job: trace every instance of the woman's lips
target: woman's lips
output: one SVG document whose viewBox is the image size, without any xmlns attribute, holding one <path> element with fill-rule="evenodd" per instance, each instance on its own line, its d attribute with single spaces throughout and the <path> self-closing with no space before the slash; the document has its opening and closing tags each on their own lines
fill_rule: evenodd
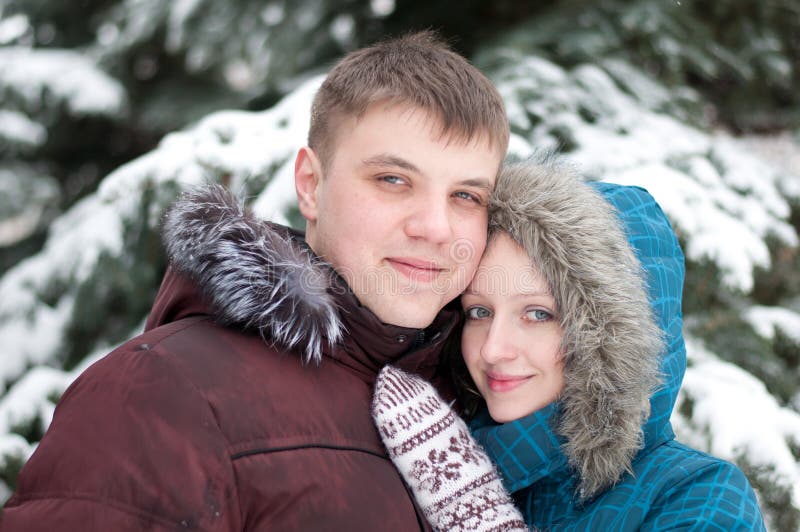
<svg viewBox="0 0 800 532">
<path fill-rule="evenodd" d="M 387 263 L 395 269 L 413 281 L 428 282 L 434 281 L 439 274 L 444 270 L 435 263 L 428 261 L 410 258 L 400 257 L 386 259 Z"/>
<path fill-rule="evenodd" d="M 516 388 L 531 379 L 534 376 L 516 376 L 490 373 L 486 374 L 489 389 L 495 392 L 507 392 Z"/>
</svg>

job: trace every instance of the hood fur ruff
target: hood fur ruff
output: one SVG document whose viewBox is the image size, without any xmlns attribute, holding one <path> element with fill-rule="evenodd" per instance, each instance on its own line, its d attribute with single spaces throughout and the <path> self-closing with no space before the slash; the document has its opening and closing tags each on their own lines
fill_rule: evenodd
<svg viewBox="0 0 800 532">
<path fill-rule="evenodd" d="M 258 332 L 264 339 L 285 350 L 297 349 L 302 351 L 306 362 L 320 363 L 324 346 L 334 344 L 342 337 L 343 329 L 337 306 L 329 290 L 334 275 L 331 269 L 303 245 L 293 239 L 287 229 L 260 220 L 245 210 L 243 204 L 221 185 L 209 185 L 186 191 L 166 214 L 163 230 L 163 237 L 168 255 L 173 267 L 196 283 L 212 310 L 215 320 L 226 325 L 237 325 Z"/>
<path fill-rule="evenodd" d="M 571 466 L 579 475 L 579 493 L 582 498 L 587 498 L 614 485 L 624 472 L 630 472 L 632 459 L 644 443 L 642 427 L 649 414 L 649 399 L 658 383 L 658 360 L 663 344 L 661 331 L 657 325 L 647 295 L 644 273 L 627 240 L 614 209 L 603 197 L 566 168 L 547 160 L 508 165 L 500 177 L 490 205 L 490 233 L 505 231 L 524 248 L 548 283 L 554 297 L 563 332 L 562 348 L 566 383 L 560 401 L 559 435 L 565 439 L 563 448 Z"/>
</svg>

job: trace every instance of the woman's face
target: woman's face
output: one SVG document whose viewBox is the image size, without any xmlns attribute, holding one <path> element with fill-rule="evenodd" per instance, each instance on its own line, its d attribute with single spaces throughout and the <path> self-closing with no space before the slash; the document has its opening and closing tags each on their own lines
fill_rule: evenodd
<svg viewBox="0 0 800 532">
<path fill-rule="evenodd" d="M 556 400 L 563 388 L 563 365 L 560 355 L 560 345 L 563 333 L 556 315 L 555 302 L 545 281 L 539 274 L 522 248 L 507 235 L 502 233 L 494 237 L 488 246 L 473 280 L 461 297 L 462 306 L 466 314 L 461 346 L 464 359 L 473 381 L 486 401 L 490 415 L 496 422 L 507 422 L 524 417 Z"/>
</svg>

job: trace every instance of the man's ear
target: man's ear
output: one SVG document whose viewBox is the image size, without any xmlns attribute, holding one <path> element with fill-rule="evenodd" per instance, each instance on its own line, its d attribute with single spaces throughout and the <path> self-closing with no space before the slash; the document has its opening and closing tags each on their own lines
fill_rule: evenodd
<svg viewBox="0 0 800 532">
<path fill-rule="evenodd" d="M 297 154 L 295 164 L 295 185 L 299 209 L 304 218 L 309 222 L 315 222 L 317 218 L 318 210 L 317 194 L 322 177 L 320 161 L 315 153 L 311 148 L 306 146 L 300 149 Z"/>
</svg>

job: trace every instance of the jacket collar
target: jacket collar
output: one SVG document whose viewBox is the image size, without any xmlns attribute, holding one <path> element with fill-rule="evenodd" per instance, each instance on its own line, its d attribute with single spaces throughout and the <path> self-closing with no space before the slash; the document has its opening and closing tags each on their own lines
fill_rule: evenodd
<svg viewBox="0 0 800 532">
<path fill-rule="evenodd" d="M 381 367 L 390 363 L 428 378 L 433 376 L 443 342 L 454 329 L 460 314 L 453 306 L 442 311 L 427 329 L 414 329 L 385 324 L 358 301 L 343 279 L 313 253 L 298 231 L 259 220 L 245 210 L 243 204 L 221 186 L 211 185 L 186 192 L 165 215 L 163 237 L 171 263 L 146 325 L 148 329 L 192 315 L 203 314 L 212 316 L 217 322 L 256 332 L 277 349 L 296 352 L 308 363 L 320 363 L 327 357 L 346 367 L 371 384 Z"/>
<path fill-rule="evenodd" d="M 348 288 L 338 296 L 342 322 L 348 332 L 339 343 L 323 353 L 357 373 L 367 382 L 372 384 L 381 368 L 388 364 L 392 364 L 403 370 L 418 374 L 427 379 L 432 378 L 438 365 L 440 352 L 446 339 L 450 336 L 458 322 L 461 313 L 453 303 L 442 310 L 430 326 L 423 329 L 401 327 L 381 322 L 374 313 L 362 305 Z M 345 282 L 339 278 L 337 282 L 346 287 Z"/>
<path fill-rule="evenodd" d="M 525 488 L 544 478 L 552 478 L 560 476 L 569 476 L 569 468 L 566 455 L 562 452 L 563 439 L 552 429 L 558 418 L 558 403 L 554 403 L 521 419 L 499 425 L 492 421 L 485 406 L 471 423 L 472 432 L 478 442 L 485 448 L 500 472 L 506 488 L 512 493 Z"/>
</svg>

